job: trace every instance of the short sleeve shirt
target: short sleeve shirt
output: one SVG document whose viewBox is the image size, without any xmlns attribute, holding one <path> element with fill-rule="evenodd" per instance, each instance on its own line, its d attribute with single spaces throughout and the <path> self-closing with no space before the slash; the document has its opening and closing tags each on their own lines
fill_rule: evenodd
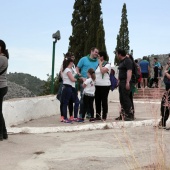
<svg viewBox="0 0 170 170">
<path fill-rule="evenodd" d="M 95 91 L 95 84 L 93 80 L 91 79 L 93 78 L 89 78 L 85 80 L 84 84 L 86 84 L 86 86 L 84 90 L 84 93 L 86 93 L 94 95 Z"/>
<path fill-rule="evenodd" d="M 120 81 L 125 80 L 126 82 L 127 76 L 127 70 L 132 70 L 133 68 L 133 63 L 131 59 L 127 58 L 124 59 L 120 61 L 118 69 L 119 69 L 119 79 Z"/>
<path fill-rule="evenodd" d="M 109 77 L 111 69 L 111 65 L 109 63 L 104 66 L 104 67 L 108 68 L 109 71 L 106 73 L 102 74 L 100 70 L 100 67 L 98 66 L 95 72 L 96 77 L 95 84 L 97 86 L 110 86 L 111 84 L 110 79 L 110 75 Z"/>
<path fill-rule="evenodd" d="M 67 68 L 62 72 L 63 80 L 63 84 L 72 85 L 70 86 L 75 87 L 75 82 L 71 81 L 68 76 L 67 73 L 70 72 L 72 73 L 72 69 L 68 68 Z"/>
<path fill-rule="evenodd" d="M 81 73 L 82 77 L 87 78 L 87 73 L 90 68 L 94 69 L 95 71 L 98 65 L 98 60 L 96 59 L 91 59 L 91 60 L 86 56 L 82 58 L 81 58 L 78 63 L 77 66 L 77 67 L 81 69 Z"/>
</svg>

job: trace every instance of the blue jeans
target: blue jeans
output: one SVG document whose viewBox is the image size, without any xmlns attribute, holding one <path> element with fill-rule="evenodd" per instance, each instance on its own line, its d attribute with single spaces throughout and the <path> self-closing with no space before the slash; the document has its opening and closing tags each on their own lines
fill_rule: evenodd
<svg viewBox="0 0 170 170">
<path fill-rule="evenodd" d="M 67 106 L 69 105 L 69 101 L 72 100 L 74 103 L 76 98 L 74 88 L 70 85 L 64 85 L 63 83 L 63 88 L 61 98 L 61 107 L 62 113 L 64 117 L 64 119 L 67 119 Z"/>
</svg>

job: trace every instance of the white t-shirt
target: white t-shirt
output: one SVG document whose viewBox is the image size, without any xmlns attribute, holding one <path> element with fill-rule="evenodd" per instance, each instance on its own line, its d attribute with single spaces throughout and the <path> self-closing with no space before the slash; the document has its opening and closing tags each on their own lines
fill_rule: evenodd
<svg viewBox="0 0 170 170">
<path fill-rule="evenodd" d="M 100 70 L 100 67 L 98 66 L 95 72 L 96 77 L 95 84 L 97 86 L 110 86 L 111 85 L 110 78 L 111 65 L 109 63 L 104 66 L 104 67 L 108 68 L 109 71 L 106 73 L 102 74 Z"/>
<path fill-rule="evenodd" d="M 77 73 L 75 65 L 73 64 L 72 68 L 71 68 L 73 76 L 75 76 Z M 62 64 L 60 69 L 61 73 L 61 77 L 63 77 L 62 74 L 63 65 Z"/>
<path fill-rule="evenodd" d="M 70 72 L 72 73 L 72 69 L 71 68 L 67 68 L 62 72 L 63 84 L 72 85 L 70 86 L 75 87 L 75 82 L 71 81 L 68 76 L 67 73 Z"/>
<path fill-rule="evenodd" d="M 89 78 L 85 80 L 84 83 L 85 85 L 86 83 L 86 87 L 84 89 L 84 93 L 90 94 L 94 95 L 95 91 L 95 82 L 91 79 L 93 78 Z"/>
</svg>

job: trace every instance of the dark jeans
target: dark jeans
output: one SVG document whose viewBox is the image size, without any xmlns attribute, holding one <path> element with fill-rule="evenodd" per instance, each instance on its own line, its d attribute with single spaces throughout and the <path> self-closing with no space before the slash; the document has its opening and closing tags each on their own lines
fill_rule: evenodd
<svg viewBox="0 0 170 170">
<path fill-rule="evenodd" d="M 72 88 L 75 89 L 73 91 L 73 95 L 75 95 L 75 101 L 73 102 L 72 98 L 69 102 L 68 107 L 70 117 L 73 116 L 73 104 L 74 106 L 74 118 L 77 118 L 79 106 L 79 102 L 78 93 L 76 90 L 77 89 Z M 63 105 L 62 107 L 63 103 L 61 101 L 61 96 L 60 98 L 60 110 L 61 116 L 64 116 L 62 109 Z M 63 84 L 61 81 L 60 85 L 59 89 L 60 89 L 58 93 L 60 93 L 62 96 L 62 90 Z"/>
<path fill-rule="evenodd" d="M 110 86 L 94 86 L 96 87 L 95 96 L 96 113 L 96 118 L 100 118 L 105 119 L 107 118 L 108 108 L 108 96 L 110 88 Z M 102 109 L 102 113 L 103 113 L 101 118 L 101 111 Z"/>
<path fill-rule="evenodd" d="M 86 114 L 88 107 L 91 115 L 91 118 L 94 118 L 94 107 L 93 109 L 94 96 L 89 96 L 83 95 L 83 105 L 82 116 L 83 120 L 85 118 L 85 114 Z"/>
<path fill-rule="evenodd" d="M 82 118 L 82 114 L 84 109 L 83 94 L 84 89 L 81 83 L 80 86 L 80 95 L 81 97 L 80 102 L 80 106 L 79 117 Z M 91 109 L 87 108 L 87 113 L 89 117 L 91 113 L 90 114 L 90 110 Z"/>
<path fill-rule="evenodd" d="M 164 106 L 161 106 L 161 117 L 162 115 L 161 121 L 161 125 L 164 127 L 166 127 L 166 121 L 168 120 L 169 116 L 169 111 L 168 107 Z"/>
<path fill-rule="evenodd" d="M 125 116 L 124 114 L 125 117 L 131 118 L 133 117 L 132 108 L 132 102 L 130 97 L 131 87 L 130 88 L 129 90 L 126 90 L 126 81 L 120 81 L 119 86 L 119 95 L 120 103 L 122 107 L 125 112 Z M 131 84 L 129 85 L 131 86 Z"/>
<path fill-rule="evenodd" d="M 70 117 L 73 116 L 73 107 L 74 109 L 74 118 L 77 118 L 79 106 L 80 101 L 79 103 L 78 92 L 74 103 L 73 102 L 71 99 L 69 102 L 69 107 L 68 105 L 69 113 Z M 74 108 L 73 106 L 74 105 Z"/>
<path fill-rule="evenodd" d="M 75 89 L 70 85 L 63 85 L 63 88 L 61 98 L 61 107 L 60 105 L 61 109 L 61 114 L 63 114 L 65 120 L 66 118 L 67 120 L 67 106 L 69 105 L 69 101 L 72 100 L 74 103 L 76 98 Z"/>
<path fill-rule="evenodd" d="M 5 88 L 0 88 L 0 135 L 7 134 L 7 132 L 5 122 L 2 111 L 3 98 L 6 94 L 8 90 L 8 87 L 3 87 Z"/>
</svg>

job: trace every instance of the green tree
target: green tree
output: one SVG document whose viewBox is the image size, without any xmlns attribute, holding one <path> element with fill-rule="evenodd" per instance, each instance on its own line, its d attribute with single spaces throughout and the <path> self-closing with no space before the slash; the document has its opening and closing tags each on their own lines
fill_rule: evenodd
<svg viewBox="0 0 170 170">
<path fill-rule="evenodd" d="M 84 50 L 85 46 L 85 42 L 87 38 L 88 26 L 88 17 L 87 19 L 89 12 L 90 14 L 90 0 L 76 0 L 74 4 L 74 10 L 72 15 L 72 19 L 71 23 L 72 27 L 72 34 L 69 39 L 70 40 L 69 44 L 69 48 L 68 50 L 74 53 L 75 57 L 75 64 L 77 64 L 77 63 L 81 57 L 85 55 Z"/>
<path fill-rule="evenodd" d="M 47 75 L 47 80 L 43 86 L 42 85 L 43 93 L 42 91 L 41 95 L 50 95 L 51 93 L 51 75 Z M 54 94 L 56 94 L 59 88 L 59 75 L 58 73 L 54 79 Z"/>
<path fill-rule="evenodd" d="M 97 37 L 98 33 L 97 35 L 98 31 L 101 17 L 102 12 L 101 11 L 101 4 L 100 6 L 101 0 L 94 0 L 92 1 L 91 1 L 90 5 L 91 9 L 90 7 L 90 12 L 88 18 L 88 25 L 89 27 L 87 35 L 87 39 L 85 43 L 85 53 L 88 54 L 90 49 L 93 47 L 97 47 L 97 39 L 100 37 Z"/>
<path fill-rule="evenodd" d="M 119 61 L 117 57 L 116 52 L 120 47 L 120 39 L 118 34 L 117 36 L 117 43 L 114 53 L 115 53 L 115 57 L 114 64 L 117 65 L 118 65 Z"/>
<path fill-rule="evenodd" d="M 96 47 L 97 47 L 102 51 L 106 51 L 105 38 L 105 33 L 103 25 L 103 19 L 101 19 L 99 23 L 99 26 L 97 32 L 97 43 Z"/>
<path fill-rule="evenodd" d="M 103 24 L 103 20 L 101 16 L 102 12 L 101 11 L 101 0 L 92 0 L 94 1 L 88 0 L 76 0 L 74 4 L 74 10 L 72 16 L 73 17 L 71 22 L 72 28 L 72 34 L 69 39 L 69 48 L 68 50 L 74 53 L 76 59 L 75 60 L 75 64 L 77 64 L 77 63 L 81 57 L 86 55 L 89 54 L 91 48 L 93 47 L 97 47 L 101 50 L 106 50 L 105 41 L 105 36 Z"/>
<path fill-rule="evenodd" d="M 121 23 L 118 36 L 117 37 L 117 43 L 116 50 L 119 49 L 123 49 L 127 52 L 125 53 L 129 53 L 129 48 L 130 50 L 129 44 L 130 40 L 129 42 L 129 36 L 128 25 L 127 12 L 126 5 L 124 2 L 122 10 Z M 115 55 L 115 61 L 114 63 L 118 62 L 117 61 L 116 57 L 117 58 Z"/>
</svg>

